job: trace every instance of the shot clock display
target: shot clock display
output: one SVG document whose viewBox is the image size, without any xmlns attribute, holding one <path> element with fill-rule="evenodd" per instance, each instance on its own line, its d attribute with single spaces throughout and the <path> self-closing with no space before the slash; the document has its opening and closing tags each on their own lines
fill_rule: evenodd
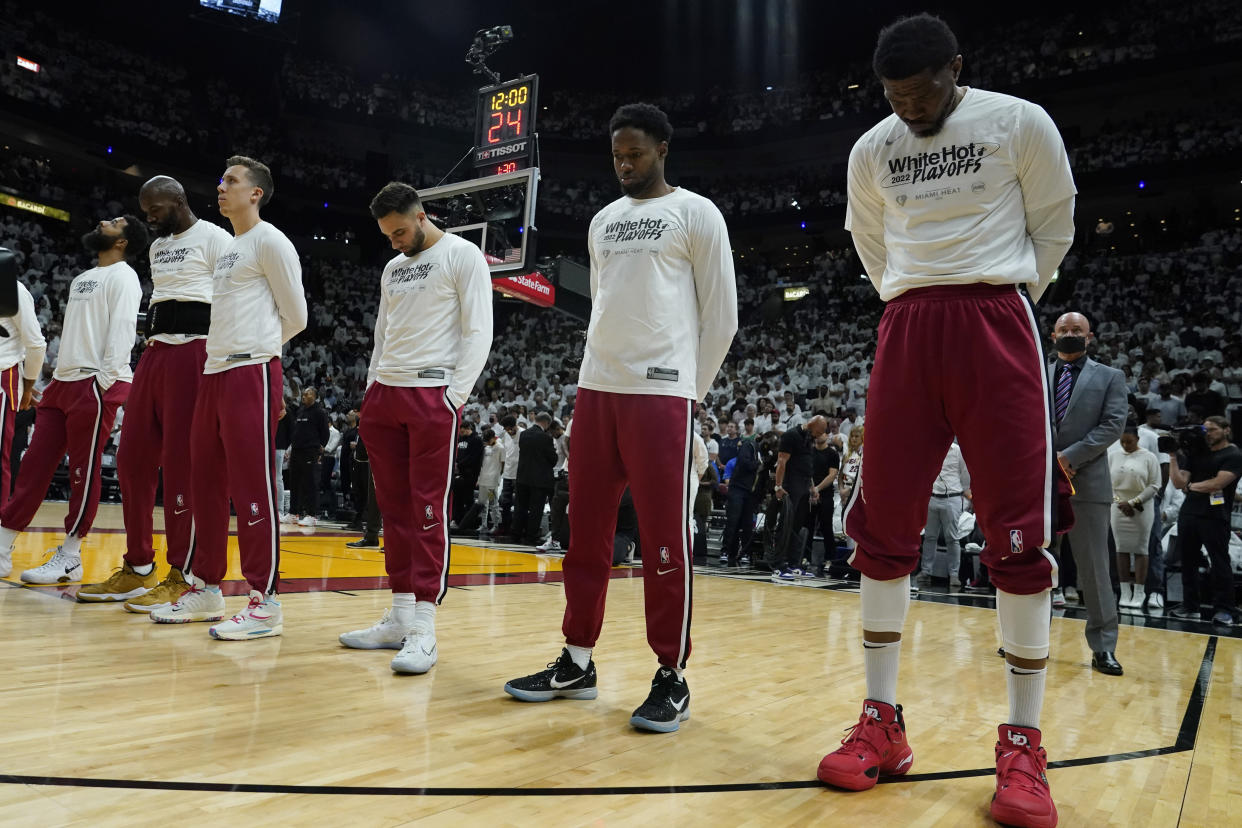
<svg viewBox="0 0 1242 828">
<path fill-rule="evenodd" d="M 537 100 L 538 75 L 530 75 L 501 84 L 479 90 L 475 140 L 474 163 L 480 176 L 513 172 L 528 167 L 534 152 L 533 134 Z"/>
</svg>

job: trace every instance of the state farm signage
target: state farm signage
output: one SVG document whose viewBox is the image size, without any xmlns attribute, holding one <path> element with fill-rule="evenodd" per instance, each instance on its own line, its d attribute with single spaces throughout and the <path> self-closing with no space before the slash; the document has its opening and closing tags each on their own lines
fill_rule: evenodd
<svg viewBox="0 0 1242 828">
<path fill-rule="evenodd" d="M 523 300 L 542 307 L 553 307 L 555 300 L 555 287 L 539 272 L 535 271 L 530 273 L 502 278 L 493 279 L 493 288 L 502 294 Z"/>
</svg>

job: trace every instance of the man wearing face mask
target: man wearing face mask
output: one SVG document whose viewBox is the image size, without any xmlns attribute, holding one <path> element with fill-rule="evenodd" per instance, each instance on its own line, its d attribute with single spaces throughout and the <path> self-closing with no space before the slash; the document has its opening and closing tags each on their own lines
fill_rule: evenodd
<svg viewBox="0 0 1242 828">
<path fill-rule="evenodd" d="M 1085 354 L 1093 338 L 1088 321 L 1081 313 L 1069 312 L 1058 318 L 1052 335 L 1057 357 L 1049 366 L 1058 459 L 1074 485 L 1073 505 L 1076 522 L 1067 534 L 1078 573 L 1078 590 L 1087 612 L 1086 637 L 1092 652 L 1092 668 L 1107 675 L 1122 675 L 1122 667 L 1115 658 L 1118 612 L 1110 574 L 1108 535 L 1113 493 L 1107 458 L 1107 448 L 1118 440 L 1124 428 L 1128 409 L 1124 373 L 1096 362 Z"/>
<path fill-rule="evenodd" d="M 1052 453 L 1049 403 L 1037 325 L 1031 304 L 1042 296 L 1072 242 L 1075 188 L 1066 152 L 1055 124 L 1042 108 L 1022 99 L 957 84 L 963 63 L 955 34 L 942 19 L 922 14 L 897 20 L 879 34 L 872 63 L 893 113 L 857 140 L 848 162 L 846 224 L 868 275 L 887 305 L 880 323 L 874 363 L 866 389 L 866 452 L 843 519 L 846 533 L 856 544 L 851 563 L 860 573 L 863 658 L 867 692 L 857 724 L 843 745 L 822 759 L 817 776 L 823 783 L 849 790 L 870 790 L 880 777 L 906 774 L 914 761 L 896 695 L 902 632 L 909 604 L 909 576 L 920 563 L 919 540 L 936 476 L 955 433 L 972 474 L 975 511 L 987 540 L 983 559 L 997 588 L 997 609 L 1005 647 L 1009 716 L 998 728 L 996 790 L 990 814 L 1002 823 L 1047 828 L 1058 820 L 1044 772 L 1047 760 L 1039 728 L 1050 639 L 1050 592 L 1057 582 L 1057 565 L 1047 549 L 1059 528 L 1056 494 L 1060 480 Z M 978 405 L 980 389 L 987 388 L 988 405 Z"/>
<path fill-rule="evenodd" d="M 65 537 L 42 565 L 20 573 L 23 583 L 52 584 L 81 580 L 81 544 L 92 525 L 101 492 L 100 460 L 119 407 L 126 401 L 133 375 L 128 362 L 134 343 L 141 288 L 137 274 L 125 259 L 141 254 L 149 239 L 144 222 L 132 215 L 103 221 L 81 239 L 85 248 L 96 257 L 96 266 L 76 277 L 70 284 L 62 329 L 62 338 L 52 382 L 44 392 L 37 408 L 37 424 L 32 441 L 22 461 L 15 491 L 0 512 L 0 577 L 10 574 L 11 552 L 19 534 L 29 525 L 45 496 L 60 459 L 69 453 L 70 507 L 64 523 Z"/>
</svg>

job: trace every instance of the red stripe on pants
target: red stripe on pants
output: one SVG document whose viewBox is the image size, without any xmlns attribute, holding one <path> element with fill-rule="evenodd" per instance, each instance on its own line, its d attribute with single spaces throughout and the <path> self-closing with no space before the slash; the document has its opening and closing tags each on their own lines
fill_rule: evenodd
<svg viewBox="0 0 1242 828">
<path fill-rule="evenodd" d="M 384 521 L 385 563 L 393 593 L 413 593 L 418 600 L 441 602 L 446 591 L 450 549 L 448 524 L 450 508 L 449 495 L 458 436 L 459 411 L 446 399 L 446 387 L 392 387 L 376 381 L 368 388 L 360 413 L 359 429 L 369 455 L 377 502 Z"/>
<path fill-rule="evenodd" d="M 163 471 L 163 507 L 168 546 L 167 559 L 172 566 L 185 571 L 193 537 L 190 447 L 190 428 L 205 359 L 205 338 L 178 345 L 155 341 L 148 344 L 139 361 L 126 405 L 117 462 L 127 546 L 125 558 L 133 566 L 144 566 L 154 561 L 152 538 L 156 491 Z"/>
<path fill-rule="evenodd" d="M 17 409 L 20 402 L 21 374 L 22 362 L 18 363 L 0 373 L 0 508 L 9 501 L 12 489 L 11 470 L 11 450 Z"/>
<path fill-rule="evenodd" d="M 12 497 L 0 512 L 0 525 L 20 532 L 28 526 L 47 494 L 49 485 L 62 457 L 68 452 L 70 493 L 69 509 L 65 521 L 66 534 L 86 537 L 97 511 L 101 488 L 100 467 L 101 456 L 114 422 L 117 409 L 124 403 L 130 387 L 129 382 L 116 382 L 105 393 L 93 378 L 74 381 L 53 380 L 45 390 L 37 409 L 33 437 L 21 464 L 17 485 Z"/>
<path fill-rule="evenodd" d="M 1043 549 L 1050 543 L 1052 466 L 1049 401 L 1038 334 L 1029 304 L 1014 286 L 975 285 L 914 289 L 890 302 L 883 313 L 867 399 L 861 481 L 845 516 L 845 532 L 858 544 L 851 563 L 869 578 L 886 581 L 910 574 L 920 561 L 919 533 L 925 525 L 932 486 L 955 434 L 970 474 L 975 507 L 987 544 L 982 558 L 996 587 L 1014 594 L 1033 594 L 1054 585 L 1055 565 Z"/>
<path fill-rule="evenodd" d="M 279 534 L 274 465 L 275 431 L 282 403 L 282 372 L 279 358 L 267 363 L 241 366 L 201 377 L 191 430 L 192 510 L 197 537 L 193 573 L 209 584 L 219 584 L 226 574 L 230 499 L 237 516 L 237 528 L 242 574 L 252 589 L 265 593 L 275 593 L 279 576 Z"/>
<path fill-rule="evenodd" d="M 693 401 L 678 397 L 618 394 L 580 388 L 576 399 L 569 464 L 570 506 L 570 546 L 563 563 L 567 604 L 562 629 L 568 644 L 593 648 L 602 628 L 619 501 L 628 482 L 638 518 L 643 571 L 647 639 L 662 666 L 684 667 L 691 650 L 690 627 L 692 611 L 692 539 L 690 527 L 690 429 Z"/>
</svg>

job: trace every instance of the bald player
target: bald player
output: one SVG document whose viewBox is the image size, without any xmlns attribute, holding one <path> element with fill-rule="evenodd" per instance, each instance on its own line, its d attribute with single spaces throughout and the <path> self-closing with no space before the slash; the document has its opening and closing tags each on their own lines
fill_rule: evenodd
<svg viewBox="0 0 1242 828">
<path fill-rule="evenodd" d="M 76 598 L 83 602 L 123 602 L 127 611 L 145 614 L 174 602 L 188 587 L 184 574 L 189 570 L 194 550 L 189 429 L 206 356 L 205 343 L 211 315 L 212 275 L 217 259 L 233 238 L 229 233 L 211 222 L 198 219 L 190 209 L 182 184 L 168 176 L 155 176 L 142 186 L 138 199 L 154 239 L 149 251 L 153 288 L 147 315 L 147 346 L 140 359 L 126 406 L 117 461 L 127 548 L 120 568 L 104 583 L 82 587 Z M 163 475 L 163 504 L 169 572 L 162 581 L 155 575 L 152 517 L 161 471 Z"/>
<path fill-rule="evenodd" d="M 226 573 L 231 499 L 237 518 L 237 533 L 242 573 L 251 590 L 246 608 L 208 630 L 216 639 L 243 640 L 281 635 L 284 621 L 276 594 L 279 575 L 279 535 L 274 462 L 276 424 L 282 408 L 281 346 L 306 327 L 307 311 L 298 253 L 286 235 L 260 217 L 260 210 L 271 198 L 275 187 L 268 166 L 247 156 L 231 156 L 217 188 L 219 210 L 231 223 L 235 236 L 216 260 L 213 276 L 211 322 L 206 343 L 207 356 L 190 431 L 195 552 L 190 586 L 174 604 L 151 611 L 151 619 L 159 624 L 222 620 L 226 611 L 220 585 Z"/>
<path fill-rule="evenodd" d="M 862 641 L 867 690 L 860 717 L 841 747 L 820 761 L 818 779 L 848 791 L 870 789 L 881 776 L 903 775 L 914 765 L 896 692 L 901 638 L 933 482 L 955 434 L 971 472 L 976 513 L 987 542 L 982 558 L 993 580 L 1004 646 L 1009 715 L 998 731 L 993 819 L 1009 825 L 1050 828 L 1058 821 L 1045 774 L 1047 760 L 1039 727 L 1050 638 L 1050 591 L 1057 583 L 1057 565 L 1048 548 L 1058 530 L 1057 483 L 1065 478 L 1056 463 L 1041 341 L 1031 302 L 1040 298 L 1072 242 L 1075 189 L 1065 148 L 1055 125 L 1044 109 L 1025 100 L 957 84 L 963 61 L 954 32 L 939 18 L 924 14 L 900 19 L 880 32 L 872 63 L 893 113 L 859 138 L 849 157 L 846 225 L 868 274 L 886 305 L 880 326 L 867 400 L 866 445 L 860 476 L 845 512 L 845 532 L 857 545 L 850 562 L 861 572 Z"/>
</svg>

